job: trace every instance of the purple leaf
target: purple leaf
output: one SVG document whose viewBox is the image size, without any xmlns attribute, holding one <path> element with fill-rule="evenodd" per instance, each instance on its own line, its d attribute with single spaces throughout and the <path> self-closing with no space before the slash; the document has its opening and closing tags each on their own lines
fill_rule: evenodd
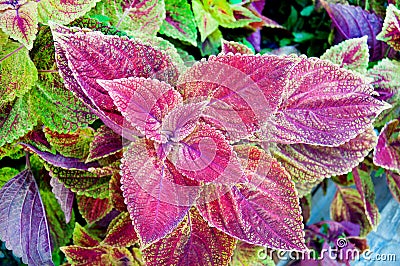
<svg viewBox="0 0 400 266">
<path fill-rule="evenodd" d="M 361 162 L 375 146 L 378 141 L 372 126 L 367 131 L 362 133 L 355 138 L 337 147 L 329 147 L 304 144 L 293 144 L 289 145 L 281 144 L 271 145 L 270 149 L 273 156 L 281 162 L 283 167 L 288 171 L 293 179 L 297 181 L 303 181 L 312 182 L 316 180 L 321 180 L 336 175 L 341 175 L 347 173 Z"/>
<path fill-rule="evenodd" d="M 377 39 L 383 41 L 384 41 L 392 47 L 397 51 L 400 51 L 400 24 L 399 26 L 400 18 L 400 10 L 395 7 L 394 5 L 390 4 L 387 9 L 386 11 L 386 15 L 383 26 L 382 31 L 378 34 Z"/>
<path fill-rule="evenodd" d="M 209 226 L 203 219 L 196 209 L 193 208 L 185 218 L 173 232 L 166 237 L 149 246 L 143 250 L 143 255 L 148 266 L 169 265 L 189 265 L 193 266 L 214 265 L 228 265 L 234 250 L 236 242 L 235 239 L 221 232 L 215 228 Z"/>
<path fill-rule="evenodd" d="M 12 250 L 15 256 L 22 257 L 22 261 L 27 264 L 34 265 L 54 265 L 52 261 L 52 248 L 50 239 L 48 223 L 43 205 L 36 182 L 30 169 L 26 169 L 20 173 L 4 185 L 0 191 L 0 237 L 2 241 L 6 242 L 6 248 Z"/>
<path fill-rule="evenodd" d="M 123 37 L 104 35 L 99 32 L 84 31 L 78 28 L 67 28 L 53 24 L 51 25 L 55 43 L 57 64 L 61 75 L 64 78 L 66 87 L 73 92 L 85 102 L 103 121 L 108 126 L 114 130 L 117 134 L 122 134 L 123 119 L 120 113 L 117 111 L 111 98 L 106 91 L 95 81 L 98 79 L 110 80 L 132 76 L 139 77 L 152 77 L 172 83 L 177 80 L 178 73 L 177 68 L 172 62 L 171 58 L 165 53 L 137 40 L 133 40 Z"/>
<path fill-rule="evenodd" d="M 328 146 L 339 146 L 352 139 L 367 129 L 378 114 L 389 107 L 389 105 L 372 97 L 373 89 L 365 79 L 331 63 L 320 59 L 300 57 L 291 55 L 283 58 L 291 58 L 296 64 L 285 78 L 287 83 L 283 99 L 276 114 L 266 129 L 266 134 L 271 134 L 270 139 L 274 142 L 287 144 L 300 143 Z"/>
<path fill-rule="evenodd" d="M 247 165 L 248 172 L 247 177 L 251 182 L 234 186 L 226 193 L 214 200 L 208 202 L 201 198 L 197 206 L 202 216 L 209 224 L 226 233 L 248 243 L 265 246 L 276 249 L 292 250 L 293 249 L 301 251 L 305 249 L 301 211 L 294 185 L 286 171 L 282 168 L 278 162 L 262 150 L 254 146 L 239 146 L 234 149 Z M 219 188 L 215 188 L 217 192 Z"/>
<path fill-rule="evenodd" d="M 121 187 L 129 213 L 139 237 L 143 244 L 148 244 L 164 237 L 169 233 L 173 231 L 186 214 L 198 193 L 197 187 L 186 189 L 189 185 L 196 185 L 193 181 L 191 182 L 181 175 L 168 160 L 162 161 L 156 156 L 154 146 L 152 142 L 141 139 L 131 143 L 122 160 Z"/>
<path fill-rule="evenodd" d="M 74 193 L 64 186 L 64 184 L 60 182 L 57 178 L 51 178 L 50 183 L 52 187 L 52 191 L 57 199 L 65 216 L 66 223 L 70 223 L 69 222 L 71 218 L 72 206 L 73 208 Z"/>
<path fill-rule="evenodd" d="M 373 160 L 374 160 L 374 164 L 382 167 L 386 169 L 396 171 L 400 171 L 400 151 L 399 147 L 400 143 L 398 137 L 400 129 L 399 125 L 400 121 L 399 118 L 391 121 L 387 124 L 384 127 L 381 131 L 378 138 L 378 142 L 375 148 Z"/>
<path fill-rule="evenodd" d="M 49 152 L 41 151 L 32 145 L 23 143 L 20 143 L 21 145 L 29 150 L 33 151 L 35 153 L 42 159 L 51 165 L 65 169 L 78 170 L 87 170 L 92 167 L 97 167 L 99 166 L 98 162 L 85 163 L 80 160 L 80 159 L 69 157 L 65 157 L 59 154 L 53 154 Z"/>
<path fill-rule="evenodd" d="M 24 44 L 26 48 L 30 50 L 33 46 L 33 42 L 36 37 L 38 26 L 37 27 L 38 22 L 37 3 L 33 1 L 27 2 L 22 5 L 18 5 L 12 4 L 14 1 L 10 1 L 7 5 L 9 9 L 6 9 L 1 15 L 0 23 L 0 27 L 5 33 L 9 35 L 14 39 Z"/>
<path fill-rule="evenodd" d="M 332 25 L 336 28 L 335 43 L 339 43 L 344 40 L 361 37 L 367 35 L 368 37 L 368 44 L 370 51 L 370 61 L 376 61 L 382 59 L 385 55 L 388 46 L 383 42 L 376 39 L 376 37 L 382 28 L 383 20 L 376 14 L 363 9 L 361 7 L 357 6 L 338 4 L 329 4 L 323 0 L 322 3 L 332 20 Z"/>
<path fill-rule="evenodd" d="M 96 130 L 93 141 L 90 143 L 89 150 L 89 155 L 85 162 L 90 162 L 110 155 L 114 154 L 122 149 L 122 141 L 121 137 L 106 126 L 102 125 L 101 127 Z"/>
</svg>

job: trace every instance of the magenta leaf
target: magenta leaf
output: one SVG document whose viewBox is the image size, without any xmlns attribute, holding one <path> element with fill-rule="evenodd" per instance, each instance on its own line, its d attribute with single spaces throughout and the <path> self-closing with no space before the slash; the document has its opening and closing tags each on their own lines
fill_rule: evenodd
<svg viewBox="0 0 400 266">
<path fill-rule="evenodd" d="M 233 186 L 229 191 L 219 198 L 209 202 L 197 204 L 197 207 L 205 220 L 220 230 L 243 241 L 253 244 L 265 246 L 276 249 L 293 250 L 305 250 L 301 211 L 294 185 L 286 171 L 282 168 L 278 162 L 262 150 L 254 146 L 237 146 L 235 150 L 247 165 L 249 183 L 242 184 Z"/>
<path fill-rule="evenodd" d="M 52 191 L 54 194 L 63 212 L 64 212 L 66 224 L 70 222 L 74 198 L 74 194 L 72 191 L 65 187 L 65 185 L 56 178 L 51 178 L 50 183 L 52 187 Z"/>
<path fill-rule="evenodd" d="M 382 31 L 378 34 L 377 39 L 383 41 L 384 41 L 392 47 L 397 51 L 399 51 L 400 49 L 400 24 L 399 26 L 400 18 L 400 10 L 395 7 L 395 6 L 391 4 L 387 7 L 386 14 L 386 15 L 383 26 Z"/>
<path fill-rule="evenodd" d="M 173 232 L 166 237 L 156 242 L 143 250 L 143 255 L 148 266 L 165 265 L 189 265 L 193 266 L 214 265 L 228 265 L 234 250 L 236 242 L 235 239 L 221 232 L 215 228 L 209 226 L 203 219 L 196 209 L 193 208 L 185 218 Z"/>
<path fill-rule="evenodd" d="M 375 148 L 373 160 L 374 160 L 374 164 L 382 167 L 386 169 L 396 171 L 396 172 L 400 171 L 400 158 L 399 139 L 398 137 L 400 129 L 399 125 L 400 121 L 399 119 L 395 119 L 386 124 L 381 131 L 378 138 L 378 142 Z"/>
<path fill-rule="evenodd" d="M 78 208 L 79 210 L 84 219 L 90 224 L 95 222 L 103 218 L 112 210 L 112 206 L 108 197 L 103 199 L 97 198 L 87 197 L 83 195 L 79 195 L 77 196 Z"/>
<path fill-rule="evenodd" d="M 300 57 L 292 55 L 284 58 L 290 58 L 298 64 L 290 69 L 290 74 L 285 77 L 288 83 L 283 99 L 266 132 L 271 134 L 270 139 L 274 142 L 287 144 L 300 143 L 329 146 L 338 146 L 343 144 L 367 129 L 378 114 L 389 107 L 389 105 L 373 97 L 373 89 L 365 79 L 331 63 L 320 59 Z"/>
<path fill-rule="evenodd" d="M 103 121 L 107 125 L 120 135 L 122 133 L 123 119 L 121 115 L 116 109 L 112 99 L 104 89 L 96 81 L 97 79 L 110 80 L 132 76 L 139 77 L 152 77 L 169 82 L 174 83 L 177 79 L 178 72 L 176 67 L 172 62 L 170 57 L 165 53 L 137 40 L 133 40 L 123 37 L 104 35 L 99 32 L 84 31 L 78 28 L 67 28 L 52 24 L 52 30 L 55 42 L 57 64 L 61 75 L 64 78 L 66 87 L 73 92 L 85 102 Z"/>
<path fill-rule="evenodd" d="M 133 77 L 128 79 L 106 80 L 96 80 L 110 95 L 118 109 L 124 117 L 124 119 L 148 138 L 160 142 L 165 142 L 160 131 L 162 120 L 175 106 L 182 102 L 182 97 L 170 84 L 153 79 L 149 79 Z"/>
<path fill-rule="evenodd" d="M 353 139 L 337 147 L 329 147 L 305 144 L 293 144 L 289 145 L 281 144 L 271 145 L 270 150 L 273 155 L 290 174 L 293 179 L 297 181 L 304 181 L 311 182 L 337 175 L 341 175 L 347 173 L 361 162 L 375 146 L 378 141 L 372 126 L 365 131 Z"/>
<path fill-rule="evenodd" d="M 376 61 L 382 59 L 385 55 L 388 46 L 383 42 L 376 39 L 377 35 L 382 30 L 383 20 L 376 14 L 368 11 L 358 6 L 338 4 L 329 4 L 323 0 L 322 3 L 332 20 L 332 23 L 336 30 L 335 39 L 335 43 L 338 43 L 344 40 L 361 37 L 367 35 L 368 37 L 368 44 L 370 52 L 370 61 Z"/>
<path fill-rule="evenodd" d="M 138 238 L 134 228 L 128 212 L 123 212 L 115 218 L 110 224 L 108 228 L 106 236 L 102 242 L 102 244 L 109 245 L 116 247 L 127 247 L 131 246 L 137 242 Z"/>
<path fill-rule="evenodd" d="M 0 15 L 0 28 L 7 34 L 12 38 L 24 44 L 26 48 L 30 50 L 33 46 L 33 42 L 36 37 L 38 26 L 37 7 L 37 3 L 33 1 L 28 2 L 22 5 L 13 5 L 11 0 L 4 8 L 8 8 Z"/>
<path fill-rule="evenodd" d="M 189 191 L 185 190 L 186 186 L 195 185 L 195 183 L 185 179 L 168 160 L 162 161 L 155 155 L 154 143 L 142 139 L 131 143 L 124 155 L 122 161 L 121 186 L 127 207 L 134 226 L 142 243 L 147 244 L 158 240 L 164 237 L 169 233 L 173 231 L 186 214 L 196 197 L 198 190 L 194 189 Z"/>
<path fill-rule="evenodd" d="M 52 261 L 52 247 L 50 239 L 49 229 L 44 208 L 37 185 L 34 179 L 31 169 L 26 169 L 5 184 L 0 191 L 0 237 L 2 241 L 6 242 L 6 247 L 12 250 L 15 256 L 22 257 L 22 262 L 32 265 L 54 265 Z"/>
<path fill-rule="evenodd" d="M 90 143 L 89 150 L 89 154 L 85 162 L 90 162 L 110 155 L 114 154 L 122 149 L 122 141 L 121 137 L 106 126 L 103 125 L 99 128 L 95 132 L 93 141 Z"/>
</svg>

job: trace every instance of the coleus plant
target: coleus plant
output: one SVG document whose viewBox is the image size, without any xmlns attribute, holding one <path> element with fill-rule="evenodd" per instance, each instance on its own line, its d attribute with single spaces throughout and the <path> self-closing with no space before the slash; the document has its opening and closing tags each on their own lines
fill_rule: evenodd
<svg viewBox="0 0 400 266">
<path fill-rule="evenodd" d="M 26 85 L 6 88 L 1 104 L 1 156 L 13 154 L 17 157 L 21 147 L 27 152 L 26 169 L 18 174 L 11 168 L 3 170 L 9 181 L 2 187 L 0 209 L 1 239 L 23 262 L 34 265 L 57 264 L 53 250 L 61 249 L 70 264 L 109 265 L 121 262 L 154 265 L 222 265 L 242 263 L 238 255 L 245 248 L 262 246 L 274 249 L 302 251 L 312 247 L 304 238 L 302 215 L 298 198 L 303 184 L 314 184 L 326 178 L 351 172 L 357 189 L 339 188 L 331 210 L 334 221 L 360 224 L 360 229 L 348 236 L 364 236 L 379 220 L 368 175 L 355 168 L 375 146 L 376 138 L 372 125 L 376 117 L 391 106 L 375 96 L 374 87 L 385 89 L 384 84 L 394 80 L 379 76 L 382 63 L 367 71 L 368 53 L 367 37 L 353 38 L 331 48 L 320 59 L 297 56 L 254 55 L 251 50 L 239 43 L 222 41 L 222 53 L 187 66 L 188 56 L 166 41 L 152 35 L 159 31 L 185 42 L 194 43 L 193 36 L 176 34 L 163 23 L 178 19 L 170 11 L 175 7 L 172 3 L 152 1 L 144 2 L 154 9 L 103 1 L 91 13 L 108 22 L 108 26 L 90 18 L 78 19 L 67 27 L 60 25 L 63 21 L 46 21 L 52 28 L 41 27 L 30 55 L 27 50 L 8 40 L 3 44 L 6 49 L 1 67 L 11 73 L 11 60 L 14 53 L 25 66 Z M 202 3 L 209 13 L 228 12 L 220 26 L 228 27 L 232 5 L 223 1 Z M 381 142 L 389 140 L 387 129 L 379 137 L 374 158 L 377 165 L 387 166 L 394 158 L 385 156 Z M 86 229 L 74 221 L 73 203 L 75 199 L 80 214 L 89 225 Z M 398 176 L 391 165 L 388 179 L 398 196 Z M 128 30 L 129 24 L 147 32 L 146 36 Z M 53 217 L 48 213 L 58 205 L 59 212 Z M 242 24 L 250 27 L 258 18 Z M 164 13 L 172 19 L 159 20 Z M 12 81 L 18 79 L 11 74 L 6 76 Z M 262 17 L 248 6 L 256 18 Z M 72 235 L 74 245 L 67 245 Z M 50 111 L 44 109 L 42 103 L 46 103 Z M 127 30 L 123 32 L 110 25 Z"/>
</svg>

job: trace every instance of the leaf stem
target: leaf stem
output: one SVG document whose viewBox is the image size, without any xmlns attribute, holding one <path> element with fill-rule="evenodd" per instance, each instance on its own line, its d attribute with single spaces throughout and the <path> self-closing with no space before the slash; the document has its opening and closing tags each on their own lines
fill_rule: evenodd
<svg viewBox="0 0 400 266">
<path fill-rule="evenodd" d="M 31 169 L 30 158 L 30 156 L 29 152 L 25 152 L 26 163 L 26 167 L 27 169 Z"/>
<path fill-rule="evenodd" d="M 15 50 L 8 54 L 4 57 L 0 59 L 0 63 L 1 62 L 11 56 L 16 53 L 24 47 L 24 45 L 22 45 L 16 49 Z"/>
<path fill-rule="evenodd" d="M 37 70 L 38 73 L 58 73 L 58 70 Z"/>
</svg>

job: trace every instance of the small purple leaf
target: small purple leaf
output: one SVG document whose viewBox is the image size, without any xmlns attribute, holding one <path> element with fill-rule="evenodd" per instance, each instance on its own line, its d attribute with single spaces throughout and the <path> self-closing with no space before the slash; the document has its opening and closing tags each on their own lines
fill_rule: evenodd
<svg viewBox="0 0 400 266">
<path fill-rule="evenodd" d="M 69 222 L 71 218 L 72 206 L 73 208 L 74 193 L 64 186 L 64 184 L 60 182 L 57 178 L 51 178 L 50 183 L 52 187 L 52 191 L 57 199 L 65 216 L 66 223 L 70 223 Z"/>
<path fill-rule="evenodd" d="M 23 262 L 32 265 L 54 265 L 52 261 L 52 247 L 50 239 L 49 229 L 44 208 L 37 185 L 34 179 L 32 171 L 29 168 L 20 173 L 4 185 L 0 191 L 0 237 L 2 241 L 6 242 L 7 249 L 13 250 L 14 256 L 21 257 Z"/>
<path fill-rule="evenodd" d="M 89 154 L 85 162 L 90 162 L 110 155 L 114 154 L 122 149 L 122 141 L 121 137 L 105 125 L 103 125 L 99 128 L 98 128 L 94 135 L 94 138 L 89 147 Z"/>
</svg>

